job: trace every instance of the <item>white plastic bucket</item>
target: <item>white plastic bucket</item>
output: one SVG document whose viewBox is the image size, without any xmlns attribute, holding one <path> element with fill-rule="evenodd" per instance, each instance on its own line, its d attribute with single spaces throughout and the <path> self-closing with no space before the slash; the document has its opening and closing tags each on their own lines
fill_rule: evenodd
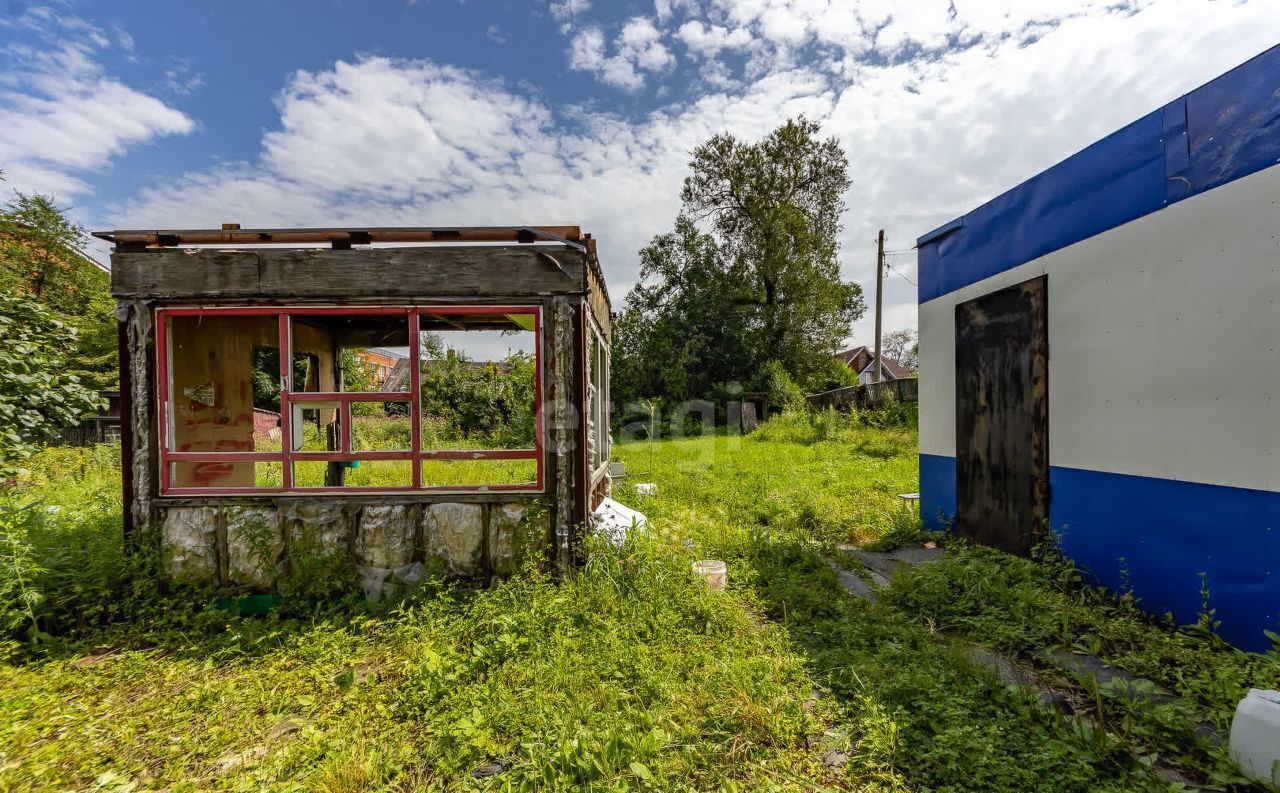
<svg viewBox="0 0 1280 793">
<path fill-rule="evenodd" d="M 718 560 L 700 560 L 693 562 L 692 567 L 694 574 L 702 578 L 708 587 L 713 590 L 724 590 L 726 586 L 727 575 L 725 562 Z"/>
<path fill-rule="evenodd" d="M 1238 705 L 1230 731 L 1229 748 L 1230 754 L 1244 775 L 1263 784 L 1280 786 L 1280 691 L 1252 689 Z"/>
</svg>

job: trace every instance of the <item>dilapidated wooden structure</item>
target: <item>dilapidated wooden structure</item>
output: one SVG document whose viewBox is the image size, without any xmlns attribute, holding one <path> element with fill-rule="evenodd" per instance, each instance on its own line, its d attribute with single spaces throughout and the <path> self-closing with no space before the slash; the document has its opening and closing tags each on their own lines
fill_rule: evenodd
<svg viewBox="0 0 1280 793">
<path fill-rule="evenodd" d="M 481 578 L 510 572 L 530 552 L 561 569 L 579 559 L 581 534 L 594 507 L 608 494 L 610 303 L 592 237 L 573 227 L 243 229 L 228 225 L 219 230 L 115 231 L 95 234 L 113 244 L 112 279 L 120 330 L 126 532 L 157 526 L 170 576 L 265 591 L 276 588 L 302 546 L 348 557 L 356 567 L 387 571 L 421 563 L 428 572 Z M 501 419 L 478 416 L 485 433 L 450 434 L 432 410 L 448 401 L 448 379 L 434 372 L 459 359 L 489 372 L 505 400 Z M 408 377 L 373 382 L 359 371 L 360 350 L 397 349 L 408 358 Z"/>
</svg>

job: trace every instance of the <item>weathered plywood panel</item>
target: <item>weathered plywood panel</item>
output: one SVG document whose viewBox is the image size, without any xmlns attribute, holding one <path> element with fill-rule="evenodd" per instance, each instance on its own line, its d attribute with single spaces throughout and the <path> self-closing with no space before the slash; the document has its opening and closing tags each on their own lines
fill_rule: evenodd
<svg viewBox="0 0 1280 793">
<path fill-rule="evenodd" d="M 451 297 L 488 298 L 546 294 L 582 293 L 586 287 L 581 253 L 571 249 L 489 246 L 446 248 L 396 248 L 353 250 L 309 249 L 267 249 L 247 251 L 181 250 L 153 250 L 112 254 L 112 293 L 118 297 L 148 297 L 160 299 L 327 298 L 338 300 L 403 297 L 410 298 Z"/>
<path fill-rule="evenodd" d="M 279 348 L 279 327 L 275 316 L 179 316 L 169 318 L 170 429 L 172 450 L 182 452 L 246 452 L 255 450 L 253 434 L 253 354 L 256 347 Z M 179 487 L 255 487 L 255 463 L 199 462 L 175 464 L 173 485 Z M 294 352 L 314 355 L 320 365 L 318 389 L 329 390 L 336 388 L 331 338 L 315 328 L 299 325 L 294 332 Z M 326 411 L 321 421 L 332 421 L 332 411 Z"/>
<path fill-rule="evenodd" d="M 1015 554 L 1029 554 L 1048 516 L 1048 428 L 1046 279 L 1042 277 L 959 304 L 955 313 L 956 343 L 957 533 L 974 540 Z"/>
</svg>

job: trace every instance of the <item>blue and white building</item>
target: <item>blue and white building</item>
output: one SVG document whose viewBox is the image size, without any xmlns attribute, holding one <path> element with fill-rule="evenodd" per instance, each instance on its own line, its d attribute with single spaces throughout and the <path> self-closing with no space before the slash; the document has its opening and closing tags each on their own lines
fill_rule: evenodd
<svg viewBox="0 0 1280 793">
<path fill-rule="evenodd" d="M 1280 632 L 1280 45 L 1141 118 L 1008 192 L 919 238 L 920 450 L 921 508 L 926 523 L 1024 554 L 1051 526 L 1067 554 L 1105 586 L 1130 589 L 1148 611 L 1191 623 L 1201 609 L 1203 580 L 1225 638 L 1249 650 L 1267 647 L 1264 631 Z"/>
</svg>

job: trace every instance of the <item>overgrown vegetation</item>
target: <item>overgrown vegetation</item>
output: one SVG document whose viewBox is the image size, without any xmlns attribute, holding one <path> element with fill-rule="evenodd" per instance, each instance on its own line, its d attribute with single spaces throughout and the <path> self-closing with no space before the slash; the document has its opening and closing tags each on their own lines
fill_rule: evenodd
<svg viewBox="0 0 1280 793">
<path fill-rule="evenodd" d="M 158 592 L 145 553 L 129 559 L 124 552 L 121 524 L 118 446 L 104 445 L 95 447 L 45 449 L 31 460 L 18 485 L 0 490 L 0 623 L 6 631 L 0 638 L 0 652 L 7 655 L 24 646 L 40 651 L 56 638 L 79 634 L 132 614 L 141 597 Z"/>
<path fill-rule="evenodd" d="M 442 439 L 470 439 L 485 444 L 479 448 L 533 448 L 535 435 L 534 397 L 536 368 L 533 355 L 515 352 L 500 362 L 473 362 L 457 350 L 449 349 L 434 360 L 424 362 L 421 370 L 423 413 Z"/>
<path fill-rule="evenodd" d="M 0 295 L 0 483 L 22 472 L 23 461 L 35 452 L 39 443 L 50 438 L 58 427 L 77 423 L 81 416 L 100 404 L 97 394 L 85 387 L 76 375 L 67 373 L 67 362 L 74 352 L 76 331 L 39 303 L 25 298 Z"/>
<path fill-rule="evenodd" d="M 6 524 L 25 545 L 27 581 L 44 596 L 35 613 L 41 638 L 18 619 L 0 675 L 0 788 L 85 788 L 264 789 L 848 789 L 894 791 L 1170 791 L 1152 767 L 1169 764 L 1196 779 L 1243 791 L 1222 754 L 1188 731 L 1201 721 L 1221 730 L 1244 687 L 1278 685 L 1277 657 L 1237 653 L 1201 631 L 1177 631 L 1082 586 L 1070 567 L 1050 555 L 1036 563 L 953 543 L 944 559 L 898 575 L 875 605 L 847 597 L 823 557 L 844 545 L 920 540 L 918 522 L 897 494 L 916 488 L 914 413 L 903 405 L 890 415 L 783 414 L 747 438 L 726 435 L 618 445 L 632 478 L 615 495 L 649 514 L 652 526 L 616 548 L 593 542 L 588 566 L 556 584 L 534 566 L 485 591 L 431 584 L 411 602 L 368 605 L 350 594 L 320 601 L 300 591 L 266 617 L 244 618 L 214 607 L 214 592 L 160 592 L 120 554 L 113 450 L 50 450 L 37 457 L 15 496 L 37 509 L 51 546 L 33 542 L 25 524 Z M 1148 705 L 1117 689 L 1055 679 L 1079 709 L 1069 717 L 1002 683 L 967 656 L 974 641 L 1002 650 L 1051 675 L 1034 653 L 1049 644 L 1084 648 L 1183 699 Z M 691 577 L 689 563 L 703 557 L 728 562 L 729 589 L 711 593 Z M 3 570 L 4 616 L 16 613 L 12 565 Z M 657 496 L 637 496 L 635 482 L 657 482 Z"/>
<path fill-rule="evenodd" d="M 113 301 L 108 292 L 109 276 L 79 253 L 88 240 L 85 229 L 71 222 L 50 197 L 18 193 L 0 211 L 0 294 L 27 300 L 42 307 L 64 326 L 75 330 L 69 340 L 75 352 L 60 363 L 60 374 L 75 376 L 80 383 L 93 390 L 115 388 L 118 381 L 117 332 Z"/>
</svg>

